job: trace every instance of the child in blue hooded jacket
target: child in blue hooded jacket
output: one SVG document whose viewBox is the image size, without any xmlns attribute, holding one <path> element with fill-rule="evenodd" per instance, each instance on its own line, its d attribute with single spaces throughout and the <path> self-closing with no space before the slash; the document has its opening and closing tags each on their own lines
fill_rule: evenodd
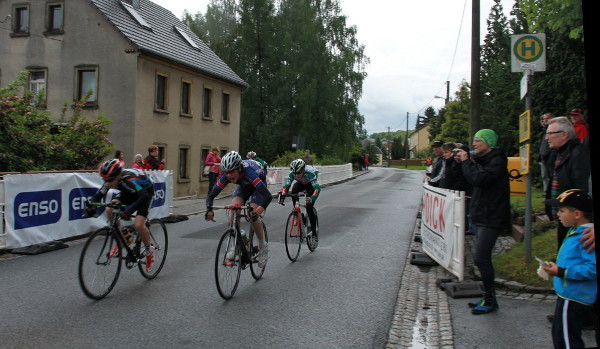
<svg viewBox="0 0 600 349">
<path fill-rule="evenodd" d="M 559 208 L 558 215 L 561 224 L 570 228 L 559 250 L 556 263 L 547 261 L 542 267 L 550 276 L 554 276 L 553 284 L 557 297 L 552 333 L 554 348 L 581 348 L 585 347 L 581 334 L 585 317 L 591 311 L 597 295 L 596 255 L 585 250 L 580 242 L 583 231 L 592 225 L 593 218 L 592 213 L 593 208 L 592 199 L 580 189 L 572 189 L 564 192 L 555 199 L 547 200 L 546 203 Z"/>
</svg>

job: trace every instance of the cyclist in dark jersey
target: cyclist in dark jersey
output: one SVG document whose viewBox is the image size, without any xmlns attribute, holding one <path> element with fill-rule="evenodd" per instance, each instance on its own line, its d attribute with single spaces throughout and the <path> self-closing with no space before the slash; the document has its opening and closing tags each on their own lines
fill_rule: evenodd
<svg viewBox="0 0 600 349">
<path fill-rule="evenodd" d="M 150 233 L 145 223 L 148 215 L 150 206 L 154 195 L 154 185 L 152 181 L 142 170 L 136 169 L 124 169 L 117 158 L 104 162 L 99 169 L 99 174 L 103 179 L 104 183 L 100 189 L 88 200 L 91 202 L 100 202 L 110 189 L 120 190 L 113 200 L 128 206 L 124 210 L 122 218 L 128 220 L 133 213 L 137 211 L 134 221 L 134 228 L 138 233 L 145 246 L 143 254 L 147 259 L 146 267 L 147 271 L 151 270 L 153 259 L 154 246 L 151 244 Z M 85 212 L 90 216 L 96 213 L 96 208 L 89 205 Z M 107 214 L 109 218 L 112 214 L 112 208 L 107 208 Z"/>
<path fill-rule="evenodd" d="M 320 193 L 321 188 L 317 180 L 317 174 L 315 170 L 312 166 L 306 164 L 304 160 L 300 159 L 295 159 L 290 164 L 291 171 L 287 179 L 284 184 L 283 188 L 279 197 L 279 203 L 283 204 L 288 191 L 293 182 L 295 182 L 291 190 L 292 195 L 304 191 L 306 191 L 307 196 L 306 207 L 310 222 L 312 232 L 315 239 L 318 239 L 315 218 L 314 205 Z M 294 205 L 299 198 L 292 198 Z"/>
<path fill-rule="evenodd" d="M 234 150 L 224 155 L 221 160 L 220 169 L 223 174 L 218 180 L 212 190 L 206 198 L 206 203 L 207 211 L 205 215 L 205 220 L 212 220 L 214 216 L 212 209 L 214 199 L 230 182 L 238 185 L 232 195 L 232 205 L 241 207 L 250 199 L 250 204 L 253 209 L 252 214 L 253 214 L 252 225 L 258 239 L 258 246 L 260 250 L 258 257 L 259 267 L 263 268 L 268 259 L 268 246 L 264 236 L 263 227 L 260 217 L 272 200 L 272 196 L 266 185 L 266 171 L 261 167 L 259 163 L 253 160 L 243 160 L 240 154 Z"/>
</svg>

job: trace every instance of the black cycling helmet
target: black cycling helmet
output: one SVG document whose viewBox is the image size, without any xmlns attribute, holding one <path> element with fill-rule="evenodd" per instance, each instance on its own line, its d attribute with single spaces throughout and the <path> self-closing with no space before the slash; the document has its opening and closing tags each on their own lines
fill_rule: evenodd
<svg viewBox="0 0 600 349">
<path fill-rule="evenodd" d="M 238 152 L 234 151 L 230 151 L 229 153 L 225 154 L 221 160 L 220 168 L 222 172 L 229 172 L 234 170 L 240 167 L 242 163 L 242 158 L 240 154 Z"/>
<path fill-rule="evenodd" d="M 306 163 L 301 159 L 295 159 L 297 160 L 293 160 L 290 164 L 290 168 L 293 172 L 293 173 L 297 174 L 301 172 L 305 169 Z"/>
<path fill-rule="evenodd" d="M 117 159 L 112 159 L 103 163 L 100 167 L 98 171 L 100 176 L 103 178 L 107 179 L 109 178 L 113 178 L 117 176 L 121 173 L 123 168 L 120 161 Z"/>
</svg>

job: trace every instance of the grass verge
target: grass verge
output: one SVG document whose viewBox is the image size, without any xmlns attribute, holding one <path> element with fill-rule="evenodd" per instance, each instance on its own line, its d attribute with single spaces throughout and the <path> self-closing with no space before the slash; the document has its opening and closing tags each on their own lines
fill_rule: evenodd
<svg viewBox="0 0 600 349">
<path fill-rule="evenodd" d="M 514 281 L 531 286 L 551 288 L 553 282 L 541 279 L 537 274 L 537 270 L 539 265 L 533 256 L 536 256 L 545 261 L 556 259 L 557 252 L 556 229 L 552 228 L 532 237 L 532 259 L 528 264 L 525 260 L 525 242 L 516 242 L 512 249 L 508 251 L 493 257 L 493 263 L 496 274 L 496 277 L 506 280 Z"/>
</svg>

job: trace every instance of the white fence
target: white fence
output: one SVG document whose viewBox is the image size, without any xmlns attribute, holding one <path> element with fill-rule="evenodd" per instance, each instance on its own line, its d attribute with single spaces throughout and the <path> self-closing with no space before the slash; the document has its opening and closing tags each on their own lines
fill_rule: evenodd
<svg viewBox="0 0 600 349">
<path fill-rule="evenodd" d="M 326 185 L 348 179 L 352 177 L 352 163 L 340 165 L 322 166 L 316 165 L 315 168 L 318 172 L 318 181 L 319 185 Z M 280 190 L 284 182 L 287 178 L 290 172 L 289 167 L 276 167 L 268 169 L 267 182 L 270 192 L 275 193 Z"/>
<path fill-rule="evenodd" d="M 421 234 L 423 250 L 434 260 L 454 275 L 458 277 L 459 281 L 463 281 L 465 268 L 464 255 L 465 217 L 465 193 L 433 187 L 425 184 L 422 204 L 423 206 L 421 220 Z"/>
<path fill-rule="evenodd" d="M 102 184 L 101 178 L 94 172 L 75 172 L 71 173 L 47 173 L 15 174 L 5 175 L 0 182 L 0 209 L 1 215 L 0 248 L 16 248 L 66 238 L 83 234 L 106 225 L 106 215 L 104 214 L 97 218 L 87 218 L 83 216 L 84 207 L 83 203 L 86 198 L 94 194 Z M 173 197 L 172 171 L 147 171 L 154 182 L 155 193 L 148 218 L 161 218 L 169 215 Z M 115 195 L 117 191 L 111 190 L 104 200 L 108 201 Z"/>
</svg>

